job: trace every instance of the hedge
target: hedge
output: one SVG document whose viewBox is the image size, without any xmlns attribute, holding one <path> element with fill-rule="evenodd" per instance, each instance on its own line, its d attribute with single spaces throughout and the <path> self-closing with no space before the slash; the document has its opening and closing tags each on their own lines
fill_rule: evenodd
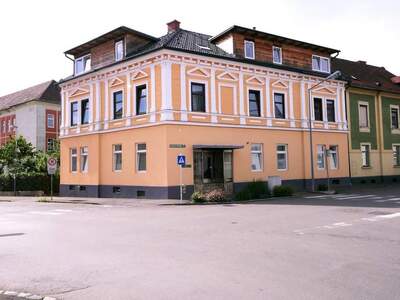
<svg viewBox="0 0 400 300">
<path fill-rule="evenodd" d="M 50 175 L 44 174 L 22 174 L 16 177 L 16 187 L 17 191 L 42 191 L 46 194 L 50 194 L 50 189 L 51 179 Z M 13 177 L 11 176 L 0 175 L 0 191 L 13 191 Z M 54 194 L 58 194 L 59 191 L 60 179 L 59 175 L 53 175 L 53 190 Z"/>
</svg>

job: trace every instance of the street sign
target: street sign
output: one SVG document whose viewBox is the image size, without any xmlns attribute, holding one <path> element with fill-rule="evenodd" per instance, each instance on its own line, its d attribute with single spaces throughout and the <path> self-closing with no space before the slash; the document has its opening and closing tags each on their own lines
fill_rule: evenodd
<svg viewBox="0 0 400 300">
<path fill-rule="evenodd" d="M 169 148 L 184 148 L 187 146 L 184 144 L 169 144 Z"/>
<path fill-rule="evenodd" d="M 57 159 L 50 157 L 49 159 L 48 157 L 47 164 L 47 170 L 49 175 L 54 175 L 56 173 L 57 169 Z"/>
<path fill-rule="evenodd" d="M 177 164 L 181 166 L 184 166 L 186 163 L 186 158 L 185 156 L 180 154 L 180 155 L 177 156 Z"/>
</svg>

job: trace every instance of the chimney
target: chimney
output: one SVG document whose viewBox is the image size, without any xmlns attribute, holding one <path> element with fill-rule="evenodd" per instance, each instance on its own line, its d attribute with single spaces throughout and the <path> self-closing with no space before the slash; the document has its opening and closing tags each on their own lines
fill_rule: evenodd
<svg viewBox="0 0 400 300">
<path fill-rule="evenodd" d="M 176 20 L 174 20 L 172 21 L 168 23 L 167 22 L 168 29 L 168 33 L 178 30 L 180 27 L 180 22 Z"/>
</svg>

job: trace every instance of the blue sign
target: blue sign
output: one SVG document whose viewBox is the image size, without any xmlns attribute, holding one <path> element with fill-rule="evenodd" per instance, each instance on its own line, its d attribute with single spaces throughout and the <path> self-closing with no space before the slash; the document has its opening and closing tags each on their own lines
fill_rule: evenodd
<svg viewBox="0 0 400 300">
<path fill-rule="evenodd" d="M 177 164 L 181 166 L 184 166 L 186 163 L 186 157 L 183 155 L 178 155 L 177 158 Z"/>
</svg>

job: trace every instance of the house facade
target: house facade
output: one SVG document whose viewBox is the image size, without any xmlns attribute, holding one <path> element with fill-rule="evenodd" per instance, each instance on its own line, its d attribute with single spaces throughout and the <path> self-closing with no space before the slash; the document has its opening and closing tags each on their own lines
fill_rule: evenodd
<svg viewBox="0 0 400 300">
<path fill-rule="evenodd" d="M 56 81 L 52 80 L 28 88 L 11 94 L 0 97 L 0 145 L 4 145 L 13 137 L 17 135 L 21 135 L 37 149 L 43 151 L 47 151 L 52 149 L 55 141 L 59 135 L 59 129 L 61 110 L 60 90 Z"/>
<path fill-rule="evenodd" d="M 352 61 L 341 59 L 336 59 L 332 62 L 334 70 L 340 70 L 348 83 L 346 91 L 346 96 L 348 105 L 349 133 L 349 154 L 352 182 L 357 183 L 400 182 L 400 176 L 400 78 L 391 73 L 384 68 L 370 65 L 363 61 Z"/>
<path fill-rule="evenodd" d="M 333 183 L 344 184 L 349 183 L 345 81 L 329 80 L 312 90 L 309 104 L 309 89 L 331 74 L 330 60 L 337 50 L 270 34 L 252 29 L 234 26 L 214 37 L 181 29 L 177 20 L 168 24 L 168 33 L 158 39 L 125 27 L 121 27 L 66 52 L 74 61 L 74 74 L 60 82 L 62 103 L 61 128 L 61 194 L 70 196 L 172 198 L 179 198 L 180 172 L 176 159 L 179 154 L 186 155 L 186 164 L 182 170 L 185 198 L 189 198 L 193 191 L 221 188 L 230 193 L 240 190 L 245 184 L 254 180 L 267 181 L 269 176 L 279 176 L 284 183 L 303 190 L 310 182 L 311 174 L 308 117 L 311 113 L 313 142 L 314 171 L 317 182 L 325 182 L 328 174 Z"/>
</svg>

